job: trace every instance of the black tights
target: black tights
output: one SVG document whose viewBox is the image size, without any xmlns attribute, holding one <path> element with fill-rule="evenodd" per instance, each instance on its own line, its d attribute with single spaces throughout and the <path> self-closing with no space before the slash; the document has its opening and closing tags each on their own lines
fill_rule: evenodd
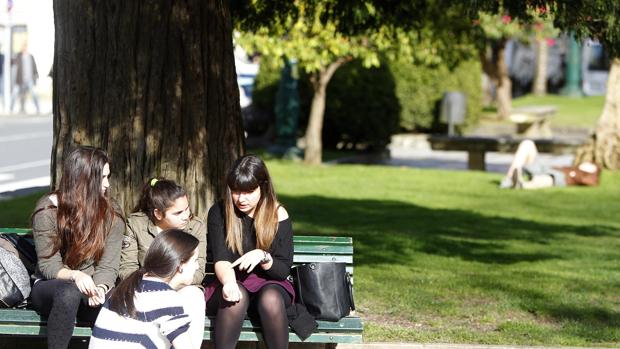
<svg viewBox="0 0 620 349">
<path fill-rule="evenodd" d="M 88 322 L 92 324 L 96 320 L 100 307 L 94 308 L 88 306 L 88 298 L 80 292 L 76 285 L 72 282 L 64 280 L 55 279 L 53 280 L 40 280 L 33 287 L 31 293 L 31 297 L 33 308 L 47 318 L 47 340 L 49 349 L 66 349 L 72 336 L 76 318 L 82 321 Z"/>
<path fill-rule="evenodd" d="M 250 306 L 257 312 L 261 323 L 264 341 L 268 349 L 286 349 L 288 345 L 288 320 L 285 306 L 291 302 L 291 297 L 280 285 L 269 284 L 262 287 L 258 293 L 250 295 L 242 285 L 238 285 L 243 297 L 237 304 L 226 301 L 222 298 L 222 287 L 218 288 L 207 304 L 207 314 L 216 314 L 214 343 L 216 349 L 234 349 L 238 341 L 245 316 Z"/>
</svg>

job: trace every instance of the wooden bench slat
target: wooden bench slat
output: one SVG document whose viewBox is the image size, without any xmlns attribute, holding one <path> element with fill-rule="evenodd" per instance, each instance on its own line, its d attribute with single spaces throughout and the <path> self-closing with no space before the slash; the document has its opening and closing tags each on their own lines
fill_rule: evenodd
<svg viewBox="0 0 620 349">
<path fill-rule="evenodd" d="M 353 257 L 349 255 L 350 256 L 346 256 L 312 255 L 301 255 L 303 256 L 294 255 L 293 259 L 294 263 L 301 263 L 324 262 L 340 262 L 349 264 L 353 264 Z"/>
<path fill-rule="evenodd" d="M 294 333 L 289 333 L 289 342 L 296 343 L 331 343 L 354 344 L 358 344 L 363 343 L 362 334 L 349 334 L 327 333 L 313 333 L 310 337 L 303 341 Z M 239 342 L 250 342 L 263 341 L 261 332 L 241 332 Z M 204 340 L 211 340 L 210 333 L 205 333 Z"/>
<path fill-rule="evenodd" d="M 360 330 L 360 334 L 330 333 L 324 333 L 318 332 L 313 334 L 303 342 L 307 343 L 349 343 L 354 344 L 363 342 L 363 338 Z M 47 335 L 46 327 L 26 325 L 15 326 L 5 325 L 0 325 L 0 335 L 25 336 L 34 336 L 43 337 Z M 253 342 L 262 340 L 262 334 L 259 332 L 243 331 L 240 334 L 239 341 L 244 342 Z M 90 337 L 91 333 L 90 328 L 76 327 L 73 333 L 73 337 Z M 289 333 L 289 342 L 302 342 L 302 340 L 295 333 Z M 212 340 L 212 331 L 204 331 L 203 340 L 207 341 Z"/>
<path fill-rule="evenodd" d="M 303 342 L 315 343 L 362 343 L 363 324 L 360 317 L 350 316 L 344 318 L 337 322 L 321 321 L 317 321 L 318 325 L 318 330 Z M 0 334 L 6 335 L 29 336 L 45 336 L 47 332 L 46 329 L 46 321 L 33 310 L 0 309 Z M 240 341 L 254 341 L 261 340 L 261 334 L 259 326 L 249 320 L 244 320 L 240 337 Z M 205 330 L 203 334 L 203 340 L 211 340 L 213 333 L 213 324 L 214 318 L 205 318 Z M 89 337 L 92 330 L 88 327 L 75 326 L 73 337 Z M 301 342 L 301 339 L 295 334 L 291 332 L 288 339 L 292 342 Z"/>
<path fill-rule="evenodd" d="M 10 233 L 23 234 L 27 234 L 31 232 L 31 229 L 21 228 L 0 228 L 0 233 Z"/>
<path fill-rule="evenodd" d="M 352 237 L 334 237 L 322 236 L 300 235 L 294 235 L 294 244 L 301 243 L 324 244 L 343 244 L 348 245 L 352 244 Z"/>
<path fill-rule="evenodd" d="M 295 242 L 294 245 L 294 253 L 313 254 L 340 254 L 349 255 L 353 253 L 353 246 L 339 245 L 311 245 L 299 244 Z"/>
<path fill-rule="evenodd" d="M 46 320 L 37 313 L 36 311 L 28 309 L 0 309 L 0 325 L 4 326 L 12 324 L 31 324 L 38 325 L 45 324 Z M 361 321 L 359 317 L 352 316 L 348 316 L 337 322 L 324 321 L 318 320 L 319 330 L 353 330 L 360 327 Z M 242 327 L 244 329 L 255 329 L 259 327 L 248 320 L 244 320 Z M 211 321 L 215 318 L 206 317 L 205 322 L 205 327 L 210 328 L 212 327 Z"/>
</svg>

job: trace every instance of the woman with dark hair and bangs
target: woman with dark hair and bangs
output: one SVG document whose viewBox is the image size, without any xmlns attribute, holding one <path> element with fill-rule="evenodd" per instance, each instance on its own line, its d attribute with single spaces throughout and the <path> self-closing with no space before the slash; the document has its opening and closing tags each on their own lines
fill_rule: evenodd
<svg viewBox="0 0 620 349">
<path fill-rule="evenodd" d="M 107 292 L 114 286 L 118 273 L 121 243 L 125 224 L 121 210 L 115 202 L 109 198 L 109 185 L 110 169 L 108 155 L 102 150 L 94 147 L 80 146 L 69 153 L 64 160 L 61 179 L 57 190 L 46 195 L 39 200 L 32 215 L 32 226 L 38 261 L 34 275 L 35 279 L 31 294 L 32 304 L 35 310 L 48 318 L 48 348 L 67 348 L 72 335 L 76 317 L 81 321 L 94 322 Z"/>
<path fill-rule="evenodd" d="M 207 313 L 216 315 L 214 340 L 216 349 L 234 348 L 238 340 L 245 315 L 258 316 L 263 330 L 265 343 L 269 349 L 288 348 L 288 321 L 286 309 L 294 301 L 294 290 L 292 284 L 287 280 L 293 261 L 293 236 L 292 225 L 287 212 L 278 202 L 267 168 L 261 159 L 252 155 L 242 157 L 235 162 L 227 177 L 227 187 L 224 200 L 217 203 L 208 211 L 208 235 L 209 245 L 212 251 L 217 281 L 207 287 L 204 294 L 207 301 Z"/>
</svg>

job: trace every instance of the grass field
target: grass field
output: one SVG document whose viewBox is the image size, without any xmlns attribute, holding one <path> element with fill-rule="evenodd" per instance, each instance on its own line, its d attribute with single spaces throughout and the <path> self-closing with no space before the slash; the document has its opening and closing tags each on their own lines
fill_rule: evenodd
<svg viewBox="0 0 620 349">
<path fill-rule="evenodd" d="M 602 187 L 552 189 L 535 192 L 497 190 L 498 175 L 479 172 L 459 172 L 360 166 L 345 166 L 310 168 L 282 163 L 270 163 L 280 197 L 294 219 L 296 234 L 352 235 L 355 241 L 356 289 L 360 313 L 366 320 L 365 340 L 370 341 L 406 341 L 472 343 L 571 345 L 620 345 L 620 239 L 620 224 L 615 217 L 620 207 L 618 200 L 620 175 L 604 173 Z"/>
<path fill-rule="evenodd" d="M 530 105 L 553 105 L 557 107 L 557 113 L 551 120 L 551 125 L 557 127 L 569 127 L 594 128 L 602 112 L 605 100 L 605 96 L 592 96 L 588 97 L 574 98 L 557 95 L 550 95 L 539 97 L 531 95 L 527 95 L 513 100 L 513 108 Z M 496 109 L 489 109 L 485 114 L 487 120 L 496 113 Z"/>
<path fill-rule="evenodd" d="M 554 188 L 534 192 L 497 190 L 499 175 L 481 172 L 447 171 L 350 165 L 307 167 L 300 164 L 272 160 L 268 162 L 280 199 L 293 218 L 295 234 L 345 235 L 354 237 L 355 255 L 355 288 L 359 314 L 365 319 L 365 341 L 390 341 L 587 346 L 620 346 L 620 224 L 616 215 L 620 210 L 620 174 L 605 172 L 599 188 Z M 34 195 L 11 202 L 0 202 L 0 226 L 23 225 L 36 199 Z"/>
</svg>

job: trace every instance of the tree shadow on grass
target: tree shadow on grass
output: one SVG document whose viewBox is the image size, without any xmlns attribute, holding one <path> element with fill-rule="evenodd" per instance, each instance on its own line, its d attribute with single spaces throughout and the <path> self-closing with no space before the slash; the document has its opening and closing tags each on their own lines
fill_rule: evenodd
<svg viewBox="0 0 620 349">
<path fill-rule="evenodd" d="M 355 266 L 386 264 L 415 266 L 415 255 L 422 253 L 488 264 L 507 265 L 522 262 L 538 262 L 555 259 L 568 260 L 572 259 L 571 248 L 580 249 L 577 237 L 616 237 L 620 235 L 616 227 L 605 225 L 579 225 L 542 223 L 523 219 L 487 216 L 464 209 L 432 209 L 408 203 L 390 200 L 360 200 L 324 197 L 315 195 L 305 196 L 293 196 L 279 195 L 296 225 L 295 234 L 350 236 L 355 240 Z M 618 288 L 617 282 L 613 280 L 591 285 L 588 278 L 559 276 L 552 271 L 546 274 L 525 268 L 517 278 L 488 276 L 481 275 L 468 281 L 471 286 L 486 290 L 492 294 L 498 292 L 509 296 L 521 309 L 534 315 L 542 323 L 548 322 L 561 324 L 557 330 L 569 337 L 578 337 L 592 343 L 620 342 L 620 314 L 613 307 L 591 301 L 584 302 L 580 295 L 584 292 L 599 294 L 605 290 L 612 292 Z M 518 284 L 520 279 L 541 282 L 551 277 L 556 287 L 569 287 L 567 297 L 554 291 L 545 292 L 545 285 Z M 620 259 L 620 252 L 605 251 L 605 259 L 612 260 Z M 524 328 L 510 331 L 528 331 Z M 529 334 L 523 332 L 523 338 L 527 338 Z"/>
<path fill-rule="evenodd" d="M 566 298 L 551 292 L 546 293 L 539 288 L 532 288 L 526 284 L 518 285 L 507 280 L 487 280 L 483 278 L 475 282 L 478 287 L 495 291 L 499 290 L 510 295 L 519 302 L 520 308 L 530 313 L 543 321 L 559 322 L 563 327 L 558 328 L 557 332 L 564 332 L 570 336 L 577 336 L 591 343 L 615 343 L 620 342 L 620 313 L 611 307 L 605 307 L 592 300 L 585 300 L 579 296 L 575 298 Z M 592 285 L 581 279 L 563 278 L 563 284 L 570 284 L 576 289 L 586 290 L 591 293 L 596 292 L 597 288 L 605 288 L 604 285 Z"/>
<path fill-rule="evenodd" d="M 542 223 L 521 219 L 482 215 L 468 210 L 444 209 L 432 209 L 404 202 L 389 200 L 366 200 L 334 198 L 314 195 L 304 196 L 294 196 L 280 195 L 280 199 L 285 205 L 292 217 L 294 223 L 301 224 L 309 231 L 296 230 L 296 234 L 304 235 L 324 235 L 353 236 L 356 252 L 355 257 L 356 265 L 383 263 L 400 263 L 411 258 L 411 250 L 442 256 L 459 257 L 464 260 L 495 264 L 509 264 L 527 261 L 531 262 L 563 257 L 549 249 L 542 252 L 514 251 L 510 246 L 516 243 L 538 245 L 549 245 L 569 234 L 588 237 L 619 236 L 616 228 L 604 225 L 584 226 Z"/>
</svg>

